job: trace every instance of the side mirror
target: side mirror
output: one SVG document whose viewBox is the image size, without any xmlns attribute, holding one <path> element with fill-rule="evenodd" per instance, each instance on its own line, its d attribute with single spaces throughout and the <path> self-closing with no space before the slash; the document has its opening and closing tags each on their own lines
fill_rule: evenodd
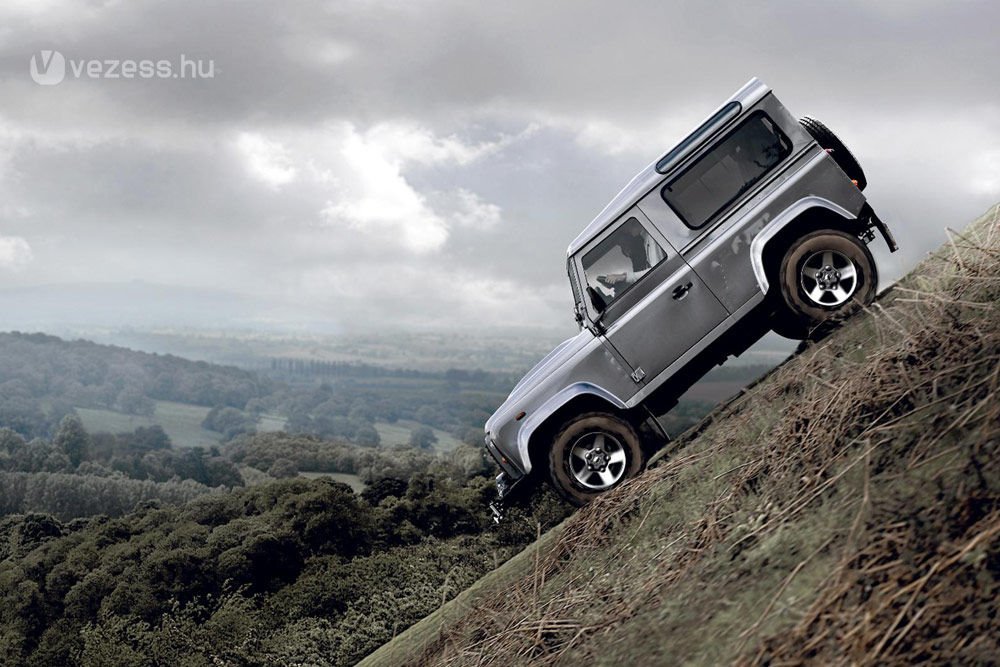
<svg viewBox="0 0 1000 667">
<path fill-rule="evenodd" d="M 603 313 L 607 306 L 607 303 L 602 295 L 594 288 L 588 285 L 586 289 L 588 295 L 594 308 L 599 314 Z"/>
</svg>

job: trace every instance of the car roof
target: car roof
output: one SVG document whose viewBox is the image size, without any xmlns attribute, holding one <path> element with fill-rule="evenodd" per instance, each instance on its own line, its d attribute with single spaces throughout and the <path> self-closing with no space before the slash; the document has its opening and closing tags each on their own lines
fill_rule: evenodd
<svg viewBox="0 0 1000 667">
<path fill-rule="evenodd" d="M 658 158 L 636 175 L 589 224 L 568 247 L 567 256 L 572 256 L 630 208 L 640 198 L 660 182 L 666 176 L 657 170 L 657 163 L 663 158 Z M 706 118 L 706 122 L 734 101 L 740 103 L 743 111 L 736 117 L 738 118 L 758 101 L 770 92 L 770 88 L 757 78 L 753 78 L 735 93 L 722 105 Z M 718 134 L 714 130 L 703 139 L 686 148 L 679 157 L 694 151 L 707 139 Z M 679 159 L 672 162 L 676 164 L 684 160 Z M 701 127 L 703 123 L 699 123 L 695 130 Z M 678 145 L 684 143 L 685 137 Z"/>
</svg>

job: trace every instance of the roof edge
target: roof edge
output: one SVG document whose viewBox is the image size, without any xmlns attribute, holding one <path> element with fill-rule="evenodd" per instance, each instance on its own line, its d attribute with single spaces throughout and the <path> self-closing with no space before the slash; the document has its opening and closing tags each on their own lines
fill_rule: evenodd
<svg viewBox="0 0 1000 667">
<path fill-rule="evenodd" d="M 741 113 L 730 121 L 726 126 L 744 115 L 746 111 L 772 90 L 757 77 L 753 77 L 687 133 L 677 142 L 635 175 L 595 217 L 587 226 L 570 244 L 567 249 L 567 256 L 573 255 L 627 210 L 661 180 L 668 175 L 656 171 L 656 165 L 662 157 L 684 142 L 688 137 L 727 105 L 735 101 L 742 105 Z M 683 154 L 674 162 L 675 166 L 684 162 L 686 157 L 703 142 L 699 143 Z M 711 136 L 718 134 L 714 131 Z"/>
</svg>

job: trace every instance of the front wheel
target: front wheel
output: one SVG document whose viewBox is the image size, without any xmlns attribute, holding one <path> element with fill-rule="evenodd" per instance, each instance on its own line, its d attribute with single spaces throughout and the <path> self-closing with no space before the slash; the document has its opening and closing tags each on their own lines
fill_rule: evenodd
<svg viewBox="0 0 1000 667">
<path fill-rule="evenodd" d="M 619 485 L 626 479 L 632 477 L 640 472 L 645 463 L 645 456 L 640 445 L 639 437 L 632 425 L 615 415 L 603 412 L 593 412 L 576 417 L 565 424 L 558 434 L 550 451 L 549 466 L 552 485 L 565 499 L 578 506 L 585 504 L 597 496 Z"/>
<path fill-rule="evenodd" d="M 873 257 L 866 246 L 856 237 L 838 230 L 820 230 L 805 235 L 793 243 L 783 257 L 778 274 L 778 287 L 775 332 L 793 338 L 816 339 L 826 334 L 838 323 L 863 306 L 871 304 L 876 296 L 877 274 Z"/>
</svg>

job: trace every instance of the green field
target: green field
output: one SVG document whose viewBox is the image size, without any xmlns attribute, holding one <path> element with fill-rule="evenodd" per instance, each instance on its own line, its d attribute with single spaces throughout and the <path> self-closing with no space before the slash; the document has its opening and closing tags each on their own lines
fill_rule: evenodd
<svg viewBox="0 0 1000 667">
<path fill-rule="evenodd" d="M 136 428 L 158 424 L 162 426 L 176 447 L 214 446 L 219 444 L 219 434 L 202 428 L 201 423 L 209 411 L 207 407 L 157 400 L 153 417 L 130 415 L 106 409 L 76 408 L 87 430 L 91 432 L 129 432 Z M 411 430 L 422 425 L 408 420 L 401 420 L 393 424 L 378 421 L 375 425 L 384 447 L 399 444 L 408 444 Z M 265 414 L 261 416 L 258 426 L 260 432 L 274 432 L 284 430 L 286 419 L 276 415 Z M 437 452 L 449 452 L 461 442 L 448 433 L 438 429 L 433 429 L 439 440 L 434 447 Z M 357 482 L 346 482 L 354 486 L 361 483 Z"/>
<path fill-rule="evenodd" d="M 376 422 L 374 426 L 379 434 L 382 447 L 400 444 L 408 444 L 411 432 L 415 428 L 423 425 L 409 420 L 400 420 L 392 424 L 385 422 Z M 434 446 L 435 451 L 442 452 L 449 452 L 462 443 L 447 432 L 437 429 L 433 429 L 438 439 Z"/>
<path fill-rule="evenodd" d="M 150 417 L 131 415 L 105 409 L 75 408 L 86 428 L 89 432 L 108 432 L 115 433 L 132 431 L 136 428 L 158 424 L 162 427 L 176 447 L 209 447 L 219 444 L 219 434 L 202 428 L 201 423 L 209 411 L 207 407 L 164 401 L 156 401 L 154 415 Z"/>
<path fill-rule="evenodd" d="M 276 432 L 283 431 L 288 420 L 278 415 L 262 414 L 259 419 L 257 428 L 259 432 Z"/>
</svg>

